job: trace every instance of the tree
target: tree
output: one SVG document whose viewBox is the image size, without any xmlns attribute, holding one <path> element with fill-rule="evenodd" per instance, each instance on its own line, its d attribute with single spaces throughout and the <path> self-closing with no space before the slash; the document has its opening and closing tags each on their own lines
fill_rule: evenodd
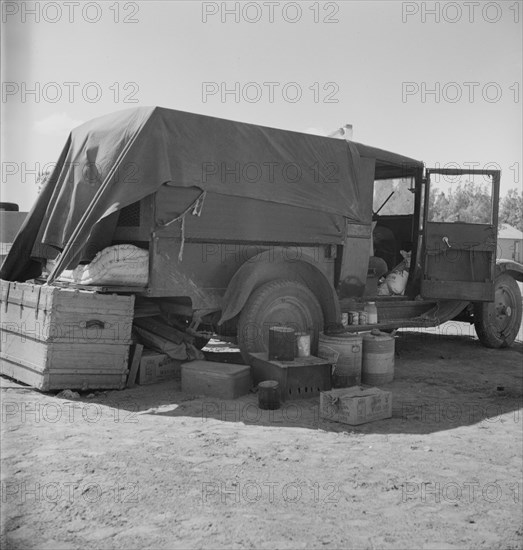
<svg viewBox="0 0 523 550">
<path fill-rule="evenodd" d="M 499 217 L 499 221 L 500 225 L 505 223 L 523 231 L 523 190 L 518 193 L 518 189 L 510 189 L 500 202 Z"/>
<path fill-rule="evenodd" d="M 491 196 L 487 186 L 468 181 L 461 183 L 450 189 L 446 193 L 435 187 L 431 187 L 429 199 L 429 221 L 440 222 L 490 223 L 491 219 Z"/>
</svg>

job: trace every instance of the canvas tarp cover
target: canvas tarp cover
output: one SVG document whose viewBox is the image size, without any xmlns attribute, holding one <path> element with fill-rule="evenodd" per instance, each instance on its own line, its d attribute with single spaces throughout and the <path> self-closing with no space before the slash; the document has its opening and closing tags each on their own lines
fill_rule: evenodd
<svg viewBox="0 0 523 550">
<path fill-rule="evenodd" d="M 155 192 L 165 183 L 175 187 L 196 187 L 206 192 L 227 196 L 243 197 L 327 213 L 326 223 L 333 223 L 336 217 L 343 216 L 351 223 L 369 223 L 371 213 L 367 205 L 362 204 L 360 186 L 372 184 L 368 159 L 361 158 L 355 145 L 346 141 L 264 127 L 157 107 L 149 108 L 144 107 L 121 111 L 91 121 L 73 130 L 50 177 L 16 238 L 10 253 L 3 264 L 0 277 L 7 280 L 25 280 L 39 275 L 40 263 L 34 262 L 37 247 L 43 244 L 62 250 L 69 241 L 74 242 L 63 262 L 63 269 L 76 267 L 91 235 L 102 220 L 111 214 Z"/>
</svg>

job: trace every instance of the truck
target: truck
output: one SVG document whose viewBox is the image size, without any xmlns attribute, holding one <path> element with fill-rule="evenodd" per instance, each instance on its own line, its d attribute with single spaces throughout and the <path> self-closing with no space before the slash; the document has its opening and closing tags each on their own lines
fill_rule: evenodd
<svg viewBox="0 0 523 550">
<path fill-rule="evenodd" d="M 202 347 L 212 335 L 237 342 L 244 356 L 267 349 L 269 327 L 284 324 L 311 335 L 314 355 L 321 331 L 341 329 L 343 314 L 363 309 L 365 302 L 376 302 L 378 323 L 343 326 L 347 332 L 408 327 L 434 327 L 452 319 L 473 323 L 479 340 L 487 347 L 500 348 L 512 345 L 522 322 L 522 298 L 517 282 L 523 281 L 523 264 L 496 259 L 500 170 L 427 169 L 422 161 L 352 141 L 294 132 L 157 107 L 139 107 L 100 117 L 72 130 L 56 166 L 18 234 L 0 272 L 0 278 L 10 281 L 36 280 L 43 284 L 58 284 L 61 272 L 87 262 L 108 246 L 125 243 L 149 252 L 147 285 L 104 285 L 91 287 L 95 292 L 135 294 L 137 307 L 155 306 L 167 323 L 194 336 Z M 440 207 L 455 188 L 480 181 L 487 198 L 475 211 L 449 215 Z M 386 292 L 386 280 L 399 264 L 406 281 L 400 292 Z M 45 275 L 47 260 L 54 259 L 54 267 Z"/>
</svg>

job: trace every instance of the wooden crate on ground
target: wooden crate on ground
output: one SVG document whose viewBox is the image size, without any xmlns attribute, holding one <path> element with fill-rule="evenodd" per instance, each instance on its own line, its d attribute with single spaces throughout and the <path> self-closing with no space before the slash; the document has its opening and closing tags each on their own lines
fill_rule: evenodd
<svg viewBox="0 0 523 550">
<path fill-rule="evenodd" d="M 111 295 L 76 289 L 14 282 L 0 281 L 0 372 L 40 390 L 77 389 L 119 389 L 125 386 L 134 307 L 134 296 Z"/>
<path fill-rule="evenodd" d="M 196 394 L 200 394 L 226 400 L 235 399 L 248 393 L 252 385 L 252 381 L 250 369 L 248 365 L 229 364 L 200 360 L 188 362 L 181 365 L 181 385 L 183 393 Z"/>
</svg>

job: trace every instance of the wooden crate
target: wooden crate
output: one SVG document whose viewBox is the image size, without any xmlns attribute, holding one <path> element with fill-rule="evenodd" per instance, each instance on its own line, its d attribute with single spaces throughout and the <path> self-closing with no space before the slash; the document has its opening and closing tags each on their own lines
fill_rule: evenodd
<svg viewBox="0 0 523 550">
<path fill-rule="evenodd" d="M 194 394 L 200 394 L 225 400 L 229 400 L 236 399 L 241 396 L 248 393 L 251 388 L 252 384 L 250 369 L 249 365 L 228 364 L 201 360 L 197 360 L 181 364 L 181 385 L 183 393 Z"/>
<path fill-rule="evenodd" d="M 76 389 L 118 389 L 124 387 L 128 368 L 128 359 L 134 307 L 134 296 L 100 294 L 89 291 L 13 282 L 0 281 L 0 372 L 15 379 L 41 390 Z"/>
</svg>

